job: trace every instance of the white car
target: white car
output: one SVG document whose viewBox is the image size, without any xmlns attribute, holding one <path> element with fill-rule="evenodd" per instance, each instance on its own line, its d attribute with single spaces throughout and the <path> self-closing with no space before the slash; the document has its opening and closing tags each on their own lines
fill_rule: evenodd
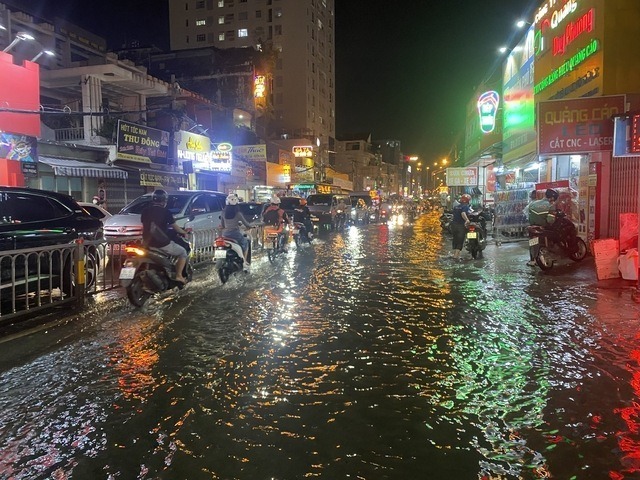
<svg viewBox="0 0 640 480">
<path fill-rule="evenodd" d="M 105 222 L 113 215 L 101 206 L 91 203 L 87 202 L 78 202 L 79 205 L 88 213 L 93 217 L 98 219 L 102 221 L 104 227 Z"/>
</svg>

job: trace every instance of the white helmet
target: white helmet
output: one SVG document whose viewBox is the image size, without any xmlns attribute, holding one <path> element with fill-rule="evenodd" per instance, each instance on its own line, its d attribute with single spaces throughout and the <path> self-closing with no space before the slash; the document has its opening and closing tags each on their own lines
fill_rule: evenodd
<svg viewBox="0 0 640 480">
<path fill-rule="evenodd" d="M 281 202 L 280 197 L 276 196 L 278 195 L 273 195 L 271 199 L 271 203 L 274 204 L 279 205 Z"/>
<path fill-rule="evenodd" d="M 232 193 L 228 195 L 226 199 L 226 205 L 237 205 L 239 202 L 239 198 L 237 194 L 233 193 Z"/>
</svg>

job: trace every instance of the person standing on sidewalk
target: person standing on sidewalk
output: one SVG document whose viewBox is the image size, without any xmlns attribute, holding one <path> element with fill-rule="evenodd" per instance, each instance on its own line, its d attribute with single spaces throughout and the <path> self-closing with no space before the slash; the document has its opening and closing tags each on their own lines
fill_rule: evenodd
<svg viewBox="0 0 640 480">
<path fill-rule="evenodd" d="M 469 204 L 471 198 L 469 194 L 463 194 L 460 198 L 458 204 L 453 209 L 453 216 L 451 225 L 452 235 L 452 255 L 454 259 L 459 259 L 464 243 L 466 227 L 470 222 L 467 214 L 472 210 Z"/>
</svg>

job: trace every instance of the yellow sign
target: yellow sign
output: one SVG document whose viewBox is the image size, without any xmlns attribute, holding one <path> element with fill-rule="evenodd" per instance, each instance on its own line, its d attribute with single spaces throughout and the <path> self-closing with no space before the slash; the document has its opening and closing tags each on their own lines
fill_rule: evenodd
<svg viewBox="0 0 640 480">
<path fill-rule="evenodd" d="M 292 149 L 292 153 L 293 153 L 295 157 L 299 158 L 300 157 L 311 157 L 313 154 L 313 146 L 294 146 Z"/>
<path fill-rule="evenodd" d="M 330 185 L 318 185 L 317 188 L 317 192 L 320 194 L 330 194 L 332 193 L 332 189 Z"/>
<path fill-rule="evenodd" d="M 257 98 L 264 98 L 266 95 L 266 80 L 265 76 L 260 75 L 255 77 L 254 86 L 254 97 Z"/>
</svg>

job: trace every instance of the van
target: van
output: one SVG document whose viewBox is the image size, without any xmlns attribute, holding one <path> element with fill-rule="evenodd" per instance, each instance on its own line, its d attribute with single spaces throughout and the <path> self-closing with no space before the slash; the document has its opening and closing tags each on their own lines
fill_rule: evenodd
<svg viewBox="0 0 640 480">
<path fill-rule="evenodd" d="M 194 231 L 218 229 L 221 222 L 220 217 L 225 205 L 226 195 L 220 192 L 204 191 L 179 191 L 168 193 L 167 199 L 167 207 L 180 227 L 184 228 L 187 222 Z M 119 255 L 120 242 L 138 240 L 142 238 L 142 230 L 141 213 L 148 206 L 152 204 L 152 194 L 148 193 L 137 198 L 126 206 L 117 214 L 112 216 L 105 221 L 104 228 L 104 237 L 111 244 L 108 254 Z M 196 249 L 206 245 L 195 245 Z M 195 238 L 206 238 L 206 236 L 199 236 Z"/>
<path fill-rule="evenodd" d="M 311 214 L 313 222 L 318 224 L 319 227 L 324 226 L 331 229 L 337 228 L 337 215 L 344 215 L 346 219 L 351 219 L 351 203 L 348 195 L 338 194 L 312 194 L 307 197 L 307 205 Z M 346 207 L 344 212 L 339 212 L 337 207 L 342 201 Z"/>
</svg>

